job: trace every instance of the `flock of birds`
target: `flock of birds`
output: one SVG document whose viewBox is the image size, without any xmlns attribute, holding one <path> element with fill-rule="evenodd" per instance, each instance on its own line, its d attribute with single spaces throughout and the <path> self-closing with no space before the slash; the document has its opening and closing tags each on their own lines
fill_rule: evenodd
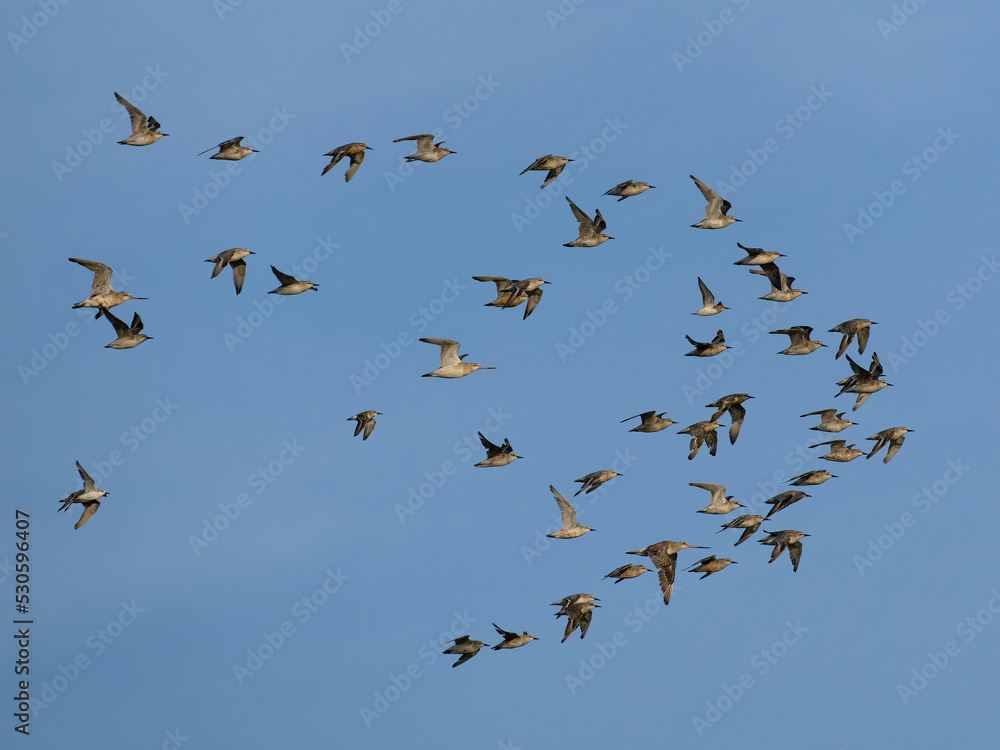
<svg viewBox="0 0 1000 750">
<path fill-rule="evenodd" d="M 95 274 L 90 297 L 72 306 L 95 308 L 112 323 L 117 337 L 106 348 L 130 349 L 152 338 L 142 333 L 143 323 L 136 313 L 130 327 L 113 315 L 109 309 L 129 300 L 143 299 L 111 288 L 112 269 L 100 262 L 69 258 Z M 688 460 L 693 460 L 705 443 L 711 456 L 716 456 L 721 416 L 730 415 L 729 442 L 735 444 L 747 413 L 743 404 L 754 396 L 742 393 L 727 395 L 705 406 L 714 410 L 710 418 L 677 431 L 690 437 Z M 776 262 L 783 254 L 736 244 L 747 254 L 733 264 L 750 267 L 750 273 L 767 277 L 771 290 L 759 299 L 788 303 L 806 292 L 792 287 L 796 279 L 781 272 Z M 506 309 L 525 305 L 523 319 L 533 314 L 543 295 L 544 278 L 512 279 L 496 276 L 474 276 L 473 280 L 496 284 L 496 298 L 484 306 Z M 666 540 L 626 553 L 647 557 L 658 573 L 664 604 L 670 604 L 680 550 L 708 548 L 691 543 Z M 866 369 L 846 355 L 852 374 L 837 383 L 842 389 L 835 395 L 856 394 L 855 412 L 870 396 L 887 386 L 877 352 Z M 467 355 L 459 355 L 460 342 L 451 339 L 421 338 L 422 342 L 440 347 L 440 366 L 422 377 L 461 378 L 478 370 L 495 368 L 464 361 Z M 801 490 L 788 490 L 765 501 L 771 508 L 766 515 L 742 515 L 724 524 L 718 533 L 728 529 L 743 530 L 734 547 L 749 539 L 767 519 L 809 495 Z M 567 620 L 563 642 L 579 627 L 581 639 L 587 634 L 598 598 L 581 592 L 552 603 Z M 799 568 L 806 533 L 793 529 L 765 532 L 759 543 L 773 547 L 768 563 L 775 561 L 787 550 L 794 572 Z M 727 215 L 732 206 L 705 183 L 690 176 L 707 202 L 704 219 L 690 226 L 702 229 L 721 229 L 741 220 Z M 578 237 L 566 247 L 595 247 L 612 238 L 603 232 L 608 226 L 599 209 L 592 218 L 566 197 L 578 225 Z M 137 146 L 151 145 L 164 136 L 158 123 L 115 92 L 116 99 L 130 113 L 132 134 L 119 144 Z M 62 500 L 61 512 L 78 503 L 84 507 L 77 530 L 95 514 L 107 492 L 99 488 L 79 462 L 75 463 L 85 486 Z M 230 266 L 237 295 L 242 291 L 246 275 L 246 260 L 253 252 L 244 248 L 231 248 L 205 261 L 213 264 L 212 279 Z M 864 354 L 873 321 L 857 318 L 828 329 L 843 336 L 834 359 L 840 358 L 856 338 L 859 355 Z M 573 505 L 553 485 L 549 485 L 562 516 L 562 528 L 547 536 L 557 539 L 576 539 L 593 529 L 578 523 Z M 813 327 L 800 325 L 769 332 L 789 336 L 789 346 L 778 353 L 785 355 L 807 355 L 826 345 L 811 338 Z M 332 160 L 322 171 L 323 176 L 345 158 L 351 160 L 344 181 L 353 179 L 370 147 L 362 143 L 350 143 L 326 153 Z M 724 516 L 743 506 L 717 484 L 693 482 L 689 485 L 710 492 L 709 505 L 696 512 Z M 434 163 L 453 153 L 426 133 L 393 141 L 416 141 L 417 151 L 406 160 Z M 498 446 L 479 433 L 487 457 L 475 467 L 492 468 L 506 466 L 518 459 L 508 439 Z M 910 428 L 891 427 L 866 439 L 876 441 L 867 458 L 888 446 L 884 464 L 897 454 Z M 836 434 L 855 424 L 833 407 L 800 415 L 820 417 L 820 424 L 808 429 Z M 521 171 L 546 171 L 542 190 L 554 181 L 572 159 L 546 154 Z M 848 462 L 866 453 L 843 439 L 832 439 L 809 447 L 829 446 L 829 453 L 819 458 L 835 462 Z M 652 409 L 621 421 L 641 420 L 630 432 L 657 433 L 677 423 Z M 270 266 L 281 285 L 269 293 L 293 295 L 319 287 L 315 282 L 298 280 Z M 686 356 L 713 357 L 728 349 L 722 329 L 709 343 L 687 339 L 694 348 Z M 468 661 L 486 644 L 462 635 L 443 653 L 461 655 L 453 667 Z M 212 159 L 239 160 L 253 152 L 239 137 L 220 143 Z M 704 578 L 723 570 L 736 560 L 709 555 L 686 569 Z M 718 302 L 701 278 L 697 278 L 703 306 L 692 314 L 699 316 L 717 315 L 730 308 Z M 592 492 L 620 474 L 612 470 L 598 470 L 576 480 L 582 485 L 575 495 Z M 655 186 L 630 180 L 611 188 L 605 194 L 622 200 L 639 195 Z M 379 412 L 370 409 L 346 418 L 357 423 L 354 435 L 372 436 Z M 808 471 L 788 481 L 793 486 L 816 486 L 837 477 L 825 469 Z M 503 640 L 493 650 L 517 648 L 538 637 L 507 631 L 492 623 Z M 625 564 L 605 575 L 619 583 L 651 571 L 645 565 Z"/>
</svg>

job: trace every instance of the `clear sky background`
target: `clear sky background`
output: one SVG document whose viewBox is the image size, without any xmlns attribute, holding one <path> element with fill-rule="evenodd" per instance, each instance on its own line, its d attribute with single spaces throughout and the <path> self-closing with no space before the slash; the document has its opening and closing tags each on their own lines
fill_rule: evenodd
<svg viewBox="0 0 1000 750">
<path fill-rule="evenodd" d="M 995 570 L 996 334 L 1000 282 L 994 219 L 998 108 L 991 86 L 1000 13 L 991 3 L 598 2 L 152 3 L 58 5 L 16 0 L 3 8 L 4 191 L 0 243 L 7 279 L 3 355 L 5 489 L 0 600 L 14 630 L 15 507 L 30 513 L 32 734 L 17 745 L 41 748 L 505 747 L 618 746 L 769 747 L 986 746 L 999 726 L 989 708 L 1000 647 L 1000 574 Z M 851 372 L 828 328 L 857 316 L 877 321 L 861 364 L 878 351 L 892 387 L 870 397 L 841 436 L 867 450 L 867 437 L 893 425 L 916 429 L 896 457 L 830 465 L 808 446 L 829 438 L 800 413 L 855 403 L 833 384 Z M 736 548 L 725 518 L 695 514 L 708 497 L 688 482 L 717 482 L 756 513 L 790 476 L 822 467 L 839 475 L 763 526 L 809 532 L 798 573 L 754 539 Z M 654 573 L 616 585 L 601 576 L 638 558 L 624 553 L 668 538 L 705 546 L 740 563 L 705 580 L 680 570 L 671 604 L 664 608 Z M 117 270 L 116 287 L 149 299 L 114 308 L 126 321 L 137 311 L 154 340 L 130 351 L 107 350 L 112 326 L 70 306 L 88 296 L 92 275 L 66 257 L 100 260 Z M 739 442 L 689 460 L 681 427 L 711 416 L 705 404 L 739 391 L 753 395 Z M 577 477 L 610 467 L 625 474 L 574 503 L 594 532 L 576 540 L 547 540 L 556 510 L 549 484 L 571 498 Z M 738 243 L 784 252 L 780 267 L 809 293 L 789 305 L 758 301 L 769 285 L 738 266 Z M 495 290 L 470 276 L 542 277 L 552 282 L 532 316 L 483 307 Z M 455 670 L 437 643 L 464 634 L 496 645 L 492 623 L 541 638 L 516 651 L 486 651 Z M 497 367 L 460 380 L 422 379 L 439 357 L 419 336 L 457 339 L 471 361 Z M 602 599 L 586 639 L 563 637 L 550 602 L 579 591 Z M 76 459 L 111 493 L 90 523 L 74 531 L 79 510 L 57 515 L 57 500 L 80 488 Z M 690 173 L 726 193 L 742 223 L 712 232 L 688 228 L 705 214 Z M 143 149 L 116 145 L 130 133 L 114 90 L 157 119 L 170 137 Z M 614 239 L 594 249 L 561 247 L 577 235 L 564 194 L 589 213 L 600 207 Z M 229 271 L 212 280 L 206 259 L 232 246 L 252 249 L 243 293 L 235 296 Z M 436 164 L 402 164 L 414 145 L 392 139 L 433 131 L 457 153 Z M 803 358 L 776 355 L 789 342 L 767 331 L 808 324 L 828 347 Z M 374 147 L 351 184 L 321 154 L 355 140 Z M 479 469 L 478 430 L 526 457 L 504 468 Z M 233 165 L 196 153 L 240 134 L 261 152 Z M 517 173 L 547 153 L 574 157 L 560 181 L 540 192 L 543 173 Z M 318 292 L 278 299 L 269 265 L 320 283 Z M 630 433 L 620 420 L 653 408 L 679 423 L 655 435 Z M 687 358 L 685 334 L 706 342 L 722 327 L 732 350 L 714 359 Z M 372 408 L 385 413 L 368 442 L 355 437 L 348 416 Z M 731 310 L 699 319 L 698 275 Z M 620 203 L 601 193 L 629 178 L 657 188 Z M 16 644 L 3 638 L 3 695 L 14 696 Z M 9 698 L 2 733 L 15 734 Z"/>
</svg>

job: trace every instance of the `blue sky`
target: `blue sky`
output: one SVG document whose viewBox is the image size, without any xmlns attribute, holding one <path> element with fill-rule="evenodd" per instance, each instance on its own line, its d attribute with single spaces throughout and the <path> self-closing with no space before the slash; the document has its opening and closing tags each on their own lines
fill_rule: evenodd
<svg viewBox="0 0 1000 750">
<path fill-rule="evenodd" d="M 998 728 L 981 703 L 995 686 L 1000 582 L 992 564 L 995 367 L 998 262 L 988 185 L 995 183 L 997 105 L 988 88 L 1000 12 L 988 3 L 842 3 L 832 6 L 751 0 L 681 4 L 380 2 L 341 7 L 319 2 L 90 5 L 18 1 L 4 8 L 5 196 L 0 243 L 9 278 L 2 409 L 8 484 L 0 593 L 14 614 L 15 508 L 30 514 L 30 641 L 31 747 L 481 747 L 551 748 L 582 722 L 591 747 L 674 740 L 691 747 L 981 746 Z M 841 437 L 868 449 L 867 436 L 896 425 L 915 429 L 896 458 L 828 465 L 809 446 L 834 436 L 811 431 L 803 412 L 854 405 L 833 384 L 851 373 L 829 328 L 856 316 L 876 321 L 862 365 L 877 351 L 893 386 L 869 398 Z M 822 467 L 839 475 L 763 526 L 809 532 L 799 572 L 752 540 L 736 548 L 722 518 L 695 514 L 707 497 L 688 482 L 716 482 L 755 512 L 795 474 Z M 740 563 L 703 581 L 681 570 L 668 608 L 652 574 L 615 585 L 601 576 L 637 558 L 624 552 L 665 539 L 689 541 Z M 152 340 L 131 351 L 106 350 L 112 327 L 71 305 L 87 297 L 92 276 L 66 258 L 100 260 L 116 270 L 115 287 L 148 299 L 115 308 L 122 319 L 138 311 Z M 710 416 L 704 404 L 740 391 L 754 395 L 738 442 L 689 461 L 680 428 Z M 549 484 L 571 499 L 577 477 L 607 467 L 625 474 L 573 503 L 594 532 L 575 540 L 547 540 L 556 510 Z M 787 304 L 760 301 L 768 283 L 736 266 L 738 243 L 784 252 L 781 269 L 809 294 Z M 532 316 L 482 307 L 494 290 L 471 276 L 542 277 L 552 282 Z M 485 651 L 456 670 L 437 644 L 463 634 L 497 644 L 491 622 L 541 638 L 516 651 Z M 438 352 L 418 337 L 455 338 L 472 361 L 498 368 L 451 381 L 418 377 L 436 367 Z M 78 488 L 77 459 L 111 495 L 83 529 L 54 502 Z M 602 599 L 586 639 L 563 637 L 550 602 L 579 591 Z M 705 209 L 690 173 L 725 193 L 742 223 L 715 232 L 690 229 Z M 116 145 L 130 131 L 114 90 L 157 119 L 170 137 L 144 149 Z M 595 248 L 563 248 L 577 233 L 566 195 L 591 215 L 599 206 L 615 239 Z M 242 294 L 203 261 L 232 246 L 253 249 Z M 436 164 L 404 164 L 413 146 L 393 139 L 432 131 L 457 153 Z M 374 147 L 349 185 L 321 154 L 355 140 Z M 805 357 L 779 357 L 788 340 L 767 331 L 807 324 L 827 347 Z M 526 457 L 504 468 L 480 469 L 477 430 Z M 261 152 L 234 164 L 194 154 L 240 134 Z M 278 299 L 269 266 L 319 282 L 319 292 Z M 679 422 L 658 434 L 631 434 L 621 419 L 654 408 Z M 576 159 L 544 192 L 541 172 L 518 172 L 548 152 Z M 721 327 L 732 349 L 713 359 L 687 358 L 685 335 L 708 342 Z M 355 437 L 348 416 L 372 408 L 384 413 L 368 442 Z M 731 311 L 699 319 L 699 275 Z M 629 178 L 657 188 L 620 203 L 601 193 Z M 19 690 L 9 666 L 4 691 Z M 4 663 L 18 657 L 8 636 Z"/>
</svg>

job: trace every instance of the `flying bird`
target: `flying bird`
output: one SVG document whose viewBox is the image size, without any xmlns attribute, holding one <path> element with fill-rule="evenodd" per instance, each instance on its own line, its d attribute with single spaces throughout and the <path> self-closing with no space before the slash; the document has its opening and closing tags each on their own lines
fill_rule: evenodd
<svg viewBox="0 0 1000 750">
<path fill-rule="evenodd" d="M 821 424 L 808 428 L 812 430 L 837 433 L 845 429 L 851 425 L 857 423 L 842 418 L 845 412 L 838 412 L 833 408 L 801 414 L 800 417 L 813 416 L 821 416 Z"/>
<path fill-rule="evenodd" d="M 128 349 L 136 347 L 145 341 L 153 338 L 142 333 L 143 324 L 139 315 L 135 313 L 130 327 L 115 316 L 106 308 L 102 308 L 105 317 L 112 325 L 116 333 L 117 339 L 103 348 Z"/>
<path fill-rule="evenodd" d="M 607 226 L 606 222 L 599 209 L 596 210 L 595 217 L 592 219 L 577 206 L 570 198 L 565 196 L 579 225 L 578 230 L 578 238 L 570 243 L 564 243 L 564 247 L 595 247 L 610 239 L 615 238 L 603 233 Z"/>
<path fill-rule="evenodd" d="M 809 326 L 794 326 L 787 329 L 781 329 L 768 332 L 771 334 L 783 335 L 788 335 L 790 340 L 789 346 L 777 353 L 787 355 L 806 355 L 826 345 L 818 341 L 809 339 L 813 328 Z"/>
<path fill-rule="evenodd" d="M 765 504 L 769 504 L 773 506 L 765 517 L 765 520 L 779 511 L 804 498 L 811 496 L 804 492 L 796 490 L 781 493 L 765 501 Z"/>
<path fill-rule="evenodd" d="M 471 641 L 469 635 L 464 635 L 452 640 L 454 645 L 443 651 L 442 653 L 451 655 L 460 654 L 460 658 L 452 664 L 453 668 L 462 664 L 474 657 L 483 646 L 490 647 L 482 641 Z"/>
<path fill-rule="evenodd" d="M 281 285 L 277 288 L 268 292 L 283 295 L 296 295 L 308 290 L 318 291 L 319 284 L 312 281 L 300 281 L 290 275 L 280 272 L 272 265 L 271 270 Z"/>
<path fill-rule="evenodd" d="M 509 286 L 502 290 L 498 289 L 498 293 L 503 292 L 507 294 L 507 299 L 501 309 L 519 304 L 516 300 L 523 296 L 528 300 L 523 316 L 524 320 L 531 314 L 541 300 L 543 292 L 542 285 L 552 283 L 540 278 L 531 278 L 522 280 L 511 280 Z"/>
<path fill-rule="evenodd" d="M 437 345 L 441 348 L 440 361 L 440 368 L 421 376 L 426 377 L 459 378 L 481 369 L 497 369 L 494 367 L 485 367 L 475 363 L 467 363 L 462 361 L 467 355 L 458 355 L 458 350 L 461 346 L 459 342 L 450 339 L 428 338 L 419 338 L 421 342 Z"/>
<path fill-rule="evenodd" d="M 857 335 L 858 354 L 863 354 L 869 338 L 870 330 L 870 326 L 878 324 L 868 319 L 851 319 L 832 328 L 828 332 L 842 333 L 842 340 L 835 356 L 835 360 L 845 353 L 851 342 Z"/>
<path fill-rule="evenodd" d="M 499 627 L 496 623 L 491 623 L 496 630 L 504 639 L 502 643 L 492 647 L 492 650 L 508 649 L 515 648 L 525 645 L 533 640 L 541 640 L 535 636 L 529 635 L 526 630 L 520 635 L 516 633 L 506 631 Z"/>
<path fill-rule="evenodd" d="M 628 180 L 617 185 L 602 195 L 618 196 L 618 203 L 626 199 L 626 198 L 636 196 L 649 189 L 653 189 L 656 187 L 647 183 Z"/>
<path fill-rule="evenodd" d="M 357 423 L 354 434 L 355 437 L 363 431 L 363 441 L 367 440 L 374 430 L 376 423 L 375 416 L 383 414 L 373 410 L 367 410 L 359 413 L 350 417 L 345 421 L 356 421 Z"/>
<path fill-rule="evenodd" d="M 636 432 L 650 433 L 660 431 L 671 425 L 677 423 L 673 420 L 668 418 L 663 418 L 666 412 L 662 412 L 658 414 L 654 411 L 649 411 L 621 420 L 621 424 L 637 417 L 641 418 L 641 423 L 629 431 Z"/>
<path fill-rule="evenodd" d="M 242 136 L 230 139 L 197 154 L 199 156 L 209 152 L 215 148 L 219 148 L 219 152 L 211 156 L 210 159 L 236 161 L 241 160 L 250 154 L 258 152 L 256 149 L 240 145 L 244 137 Z"/>
<path fill-rule="evenodd" d="M 733 263 L 735 265 L 754 265 L 761 266 L 768 263 L 773 263 L 778 257 L 787 257 L 780 253 L 772 251 L 765 251 L 760 248 L 749 248 L 737 243 L 738 247 L 746 252 L 747 256 Z"/>
<path fill-rule="evenodd" d="M 703 195 L 707 202 L 706 209 L 706 218 L 690 227 L 706 229 L 717 229 L 727 227 L 732 223 L 742 221 L 727 215 L 732 206 L 730 202 L 721 198 L 713 189 L 693 176 L 689 175 Z"/>
<path fill-rule="evenodd" d="M 679 431 L 678 434 L 689 434 L 691 437 L 688 460 L 692 460 L 699 451 L 703 443 L 708 443 L 710 455 L 715 456 L 718 442 L 716 431 L 722 425 L 714 421 L 702 421 L 691 425 Z"/>
<path fill-rule="evenodd" d="M 419 161 L 430 163 L 439 161 L 449 154 L 458 153 L 446 148 L 441 148 L 445 142 L 433 143 L 434 134 L 421 134 L 397 139 L 392 142 L 397 143 L 405 141 L 413 140 L 417 141 L 417 151 L 413 154 L 405 157 L 406 162 Z"/>
<path fill-rule="evenodd" d="M 514 453 L 510 442 L 506 437 L 502 446 L 495 445 L 484 436 L 481 432 L 477 432 L 483 446 L 487 452 L 487 458 L 473 465 L 477 467 L 498 467 L 507 465 L 517 459 L 522 457 Z"/>
<path fill-rule="evenodd" d="M 867 439 L 876 441 L 874 446 L 865 459 L 869 459 L 885 446 L 889 446 L 885 457 L 882 463 L 888 463 L 899 450 L 904 441 L 906 433 L 916 431 L 911 429 L 902 427 L 893 427 L 879 432 Z"/>
<path fill-rule="evenodd" d="M 65 511 L 74 503 L 81 503 L 84 509 L 80 519 L 75 525 L 74 529 L 78 529 L 84 524 L 96 513 L 100 505 L 100 498 L 104 497 L 109 494 L 107 491 L 96 488 L 94 480 L 77 460 L 76 465 L 79 473 L 84 483 L 84 488 L 74 492 L 59 502 L 64 503 L 57 512 Z"/>
<path fill-rule="evenodd" d="M 704 573 L 699 580 L 706 578 L 714 573 L 721 571 L 729 565 L 737 562 L 727 558 L 717 558 L 714 554 L 704 558 L 694 565 L 685 570 L 689 572 L 698 573 Z"/>
<path fill-rule="evenodd" d="M 235 289 L 238 296 L 243 288 L 246 272 L 246 263 L 244 259 L 250 254 L 256 254 L 245 248 L 232 248 L 216 255 L 205 261 L 215 264 L 211 278 L 218 276 L 228 263 L 232 269 Z"/>
<path fill-rule="evenodd" d="M 561 511 L 562 528 L 554 533 L 545 535 L 550 538 L 563 539 L 576 538 L 594 529 L 578 524 L 576 520 L 576 511 L 565 497 L 558 492 L 554 486 L 550 485 L 550 489 Z"/>
<path fill-rule="evenodd" d="M 686 335 L 685 338 L 696 348 L 684 355 L 686 356 L 709 357 L 717 355 L 729 347 L 725 343 L 725 339 L 722 329 L 718 330 L 715 338 L 710 342 L 699 342 Z"/>
<path fill-rule="evenodd" d="M 619 583 L 623 580 L 637 577 L 642 574 L 651 570 L 643 565 L 635 565 L 627 564 L 617 568 L 603 578 L 615 578 L 615 584 Z"/>
<path fill-rule="evenodd" d="M 769 301 L 789 302 L 808 292 L 792 288 L 796 277 L 790 277 L 781 272 L 775 262 L 760 264 L 760 268 L 750 269 L 749 273 L 766 276 L 771 286 L 771 291 L 758 299 Z"/>
<path fill-rule="evenodd" d="M 550 154 L 539 158 L 521 172 L 519 176 L 524 174 L 529 171 L 548 171 L 546 178 L 540 187 L 542 190 L 561 174 L 566 165 L 573 160 L 566 157 L 554 156 Z"/>
<path fill-rule="evenodd" d="M 578 495 L 586 490 L 587 494 L 595 490 L 601 485 L 617 476 L 622 476 L 618 472 L 611 470 L 599 470 L 573 481 L 582 483 L 581 487 L 574 495 L 574 497 Z"/>
<path fill-rule="evenodd" d="M 795 530 L 784 530 L 774 533 L 765 531 L 766 536 L 758 541 L 762 544 L 775 546 L 768 563 L 775 561 L 787 548 L 793 567 L 793 572 L 797 572 L 802 553 L 802 546 L 801 539 L 811 535 Z"/>
<path fill-rule="evenodd" d="M 523 303 L 528 300 L 528 295 L 519 293 L 517 295 L 512 285 L 512 280 L 505 277 L 485 276 L 472 276 L 473 279 L 480 282 L 491 282 L 495 283 L 497 290 L 497 298 L 490 302 L 484 304 L 484 306 L 489 306 L 498 307 L 502 309 L 509 307 L 515 307 Z M 539 300 L 541 295 L 539 291 Z"/>
<path fill-rule="evenodd" d="M 723 525 L 718 533 L 727 529 L 742 529 L 743 532 L 739 539 L 733 546 L 737 546 L 745 541 L 757 531 L 764 519 L 763 515 L 743 515 Z"/>
<path fill-rule="evenodd" d="M 323 156 L 331 157 L 331 161 L 323 170 L 320 176 L 323 176 L 337 165 L 343 158 L 348 157 L 350 160 L 350 165 L 347 170 L 345 176 L 345 182 L 349 182 L 354 176 L 363 162 L 365 157 L 365 150 L 373 150 L 364 143 L 350 143 L 334 149 Z"/>
<path fill-rule="evenodd" d="M 649 557 L 657 570 L 661 589 L 663 593 L 664 604 L 668 606 L 671 596 L 676 572 L 677 554 L 681 550 L 690 548 L 705 549 L 701 547 L 682 542 L 676 542 L 665 540 L 649 546 L 626 553 Z"/>
<path fill-rule="evenodd" d="M 160 124 L 151 116 L 147 118 L 144 113 L 117 93 L 113 92 L 116 99 L 129 113 L 132 132 L 130 136 L 124 140 L 117 142 L 122 145 L 143 146 L 152 144 L 168 134 L 160 132 Z"/>
<path fill-rule="evenodd" d="M 746 393 L 727 395 L 706 406 L 706 408 L 713 408 L 717 411 L 711 416 L 710 421 L 714 422 L 724 413 L 728 412 L 731 419 L 731 425 L 728 432 L 731 444 L 735 444 L 745 418 L 746 410 L 742 404 L 747 400 L 754 398 Z"/>
<path fill-rule="evenodd" d="M 701 316 L 715 315 L 729 308 L 720 302 L 716 303 L 714 296 L 699 276 L 697 280 L 702 297 L 702 307 L 691 314 Z"/>
<path fill-rule="evenodd" d="M 815 448 L 825 444 L 830 446 L 829 453 L 819 458 L 836 462 L 848 462 L 864 454 L 864 451 L 856 449 L 852 443 L 849 447 L 843 438 L 838 440 L 832 440 L 809 446 L 809 448 Z"/>
<path fill-rule="evenodd" d="M 103 315 L 102 308 L 110 308 L 132 299 L 145 300 L 149 298 L 134 297 L 130 294 L 113 290 L 110 282 L 114 271 L 105 264 L 93 261 L 76 258 L 69 258 L 70 261 L 79 264 L 94 273 L 90 297 L 86 300 L 74 304 L 73 309 L 88 307 L 98 309 L 95 319 Z"/>
<path fill-rule="evenodd" d="M 742 504 L 732 500 L 732 496 L 725 496 L 726 488 L 720 484 L 691 482 L 688 485 L 709 491 L 711 494 L 709 505 L 697 512 L 702 513 L 719 515 L 730 513 L 738 507 L 746 507 Z"/>
</svg>

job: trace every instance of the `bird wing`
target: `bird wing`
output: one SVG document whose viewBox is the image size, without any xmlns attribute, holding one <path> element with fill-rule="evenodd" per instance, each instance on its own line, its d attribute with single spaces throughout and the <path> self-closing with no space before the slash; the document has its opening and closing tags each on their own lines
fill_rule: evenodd
<svg viewBox="0 0 1000 750">
<path fill-rule="evenodd" d="M 709 483 L 690 482 L 689 485 L 709 491 L 711 494 L 710 504 L 715 505 L 725 501 L 725 487 L 717 484 Z"/>
<path fill-rule="evenodd" d="M 98 262 L 75 258 L 69 258 L 69 260 L 81 265 L 94 273 L 95 275 L 92 285 L 91 296 L 107 294 L 113 291 L 110 282 L 113 272 L 111 268 L 104 264 Z"/>
<path fill-rule="evenodd" d="M 241 259 L 230 263 L 233 274 L 233 279 L 237 295 L 241 292 L 244 284 L 246 272 L 246 264 L 245 260 Z"/>
<path fill-rule="evenodd" d="M 567 196 L 566 198 L 576 219 L 580 225 L 581 233 L 585 227 L 592 231 L 593 227 L 593 223 L 589 216 L 585 213 Z"/>
<path fill-rule="evenodd" d="M 545 156 L 544 156 L 537 159 L 530 165 L 521 172 L 519 176 L 524 174 L 529 171 L 540 169 L 545 169 L 541 165 L 547 160 L 553 156 L 550 154 Z"/>
<path fill-rule="evenodd" d="M 93 479 L 77 460 L 76 464 L 79 473 L 84 482 L 84 490 L 92 490 L 96 487 Z"/>
<path fill-rule="evenodd" d="M 364 432 L 363 441 L 368 439 L 368 438 L 372 433 L 376 424 L 376 420 L 374 418 L 370 418 L 364 422 Z M 361 424 L 359 421 L 359 428 Z"/>
<path fill-rule="evenodd" d="M 746 409 L 740 404 L 733 404 L 729 409 L 729 413 L 732 421 L 729 431 L 729 436 L 731 444 L 735 444 L 737 438 L 740 432 L 746 413 Z"/>
<path fill-rule="evenodd" d="M 793 572 L 797 572 L 798 565 L 801 559 L 803 547 L 801 541 L 797 541 L 787 545 L 789 554 L 793 567 Z"/>
<path fill-rule="evenodd" d="M 126 100 L 115 91 L 116 100 L 128 111 L 130 118 L 131 126 L 133 134 L 140 132 L 146 127 L 146 117 L 142 111 Z M 155 126 L 159 127 L 158 122 Z"/>
<path fill-rule="evenodd" d="M 606 221 L 600 211 L 600 209 L 596 209 L 595 216 L 593 223 L 593 229 L 595 233 L 600 233 L 604 231 L 607 227 Z"/>
<path fill-rule="evenodd" d="M 545 181 L 542 183 L 541 188 L 544 188 L 548 185 L 557 177 L 558 177 L 565 167 L 567 165 L 563 164 L 549 170 L 546 177 Z"/>
<path fill-rule="evenodd" d="M 724 213 L 731 207 L 728 203 L 728 201 L 724 202 L 720 196 L 711 188 L 693 176 L 689 175 L 703 195 L 707 202 L 706 209 L 706 218 L 712 217 L 720 212 Z"/>
<path fill-rule="evenodd" d="M 866 348 L 870 332 L 870 326 L 863 326 L 857 333 L 857 338 L 859 354 L 863 354 L 865 348 Z"/>
<path fill-rule="evenodd" d="M 779 268 L 774 261 L 760 265 L 759 269 L 751 269 L 749 273 L 755 273 L 761 275 L 765 275 L 768 279 L 771 285 L 773 291 L 778 291 L 782 290 L 783 280 L 784 274 L 781 273 Z"/>
<path fill-rule="evenodd" d="M 540 301 L 543 294 L 543 289 L 540 287 L 527 295 L 527 303 L 523 317 L 524 320 L 531 314 Z M 508 301 L 509 302 L 516 297 L 512 294 Z"/>
<path fill-rule="evenodd" d="M 503 452 L 500 446 L 494 444 L 490 441 L 479 431 L 478 435 L 483 446 L 487 452 L 487 458 L 490 458 Z"/>
<path fill-rule="evenodd" d="M 620 421 L 623 423 L 632 419 L 638 417 L 643 421 L 645 421 L 651 416 L 655 415 L 655 410 L 651 411 L 647 411 Z"/>
<path fill-rule="evenodd" d="M 351 157 L 351 164 L 345 174 L 345 182 L 349 182 L 357 172 L 364 160 L 366 153 L 364 149 L 355 153 Z"/>
<path fill-rule="evenodd" d="M 460 363 L 461 359 L 457 353 L 460 346 L 459 342 L 448 339 L 426 338 L 421 338 L 420 341 L 440 346 L 441 348 L 441 367 L 445 367 L 451 365 Z"/>
<path fill-rule="evenodd" d="M 577 526 L 576 516 L 576 512 L 570 503 L 554 486 L 550 485 L 550 490 L 554 496 L 557 503 L 561 511 L 563 529 L 569 529 Z"/>
<path fill-rule="evenodd" d="M 433 145 L 433 134 L 420 134 L 393 140 L 394 143 L 405 141 L 413 140 L 417 141 L 417 148 L 418 152 L 431 148 Z"/>
<path fill-rule="evenodd" d="M 854 337 L 855 333 L 844 333 L 836 354 L 834 359 L 837 359 L 844 354 Z"/>
<path fill-rule="evenodd" d="M 78 529 L 83 525 L 96 513 L 100 506 L 100 501 L 96 500 L 84 503 L 84 509 L 80 519 L 73 528 Z"/>
<path fill-rule="evenodd" d="M 142 331 L 144 326 L 138 313 L 134 313 L 134 316 L 131 325 L 129 329 L 131 333 L 136 334 Z"/>
<path fill-rule="evenodd" d="M 703 307 L 708 307 L 715 304 L 715 297 L 699 276 L 698 280 L 698 284 L 702 295 Z"/>
<path fill-rule="evenodd" d="M 705 441 L 708 445 L 710 454 L 715 457 L 718 443 L 718 437 L 715 430 L 707 430 L 705 433 Z"/>
<path fill-rule="evenodd" d="M 883 373 L 882 365 L 878 357 L 877 353 L 873 353 L 872 357 L 872 361 L 868 371 L 873 378 L 878 379 Z"/>
<path fill-rule="evenodd" d="M 668 606 L 671 596 L 675 577 L 677 560 L 675 555 L 670 555 L 666 554 L 661 551 L 656 551 L 649 557 L 657 569 L 661 590 L 664 596 L 664 604 Z"/>
<path fill-rule="evenodd" d="M 332 157 L 330 163 L 324 167 L 321 176 L 324 175 L 336 166 L 339 161 L 345 156 L 344 152 L 339 148 L 325 154 L 325 156 Z"/>
<path fill-rule="evenodd" d="M 282 286 L 285 286 L 296 282 L 297 281 L 294 277 L 281 272 L 272 265 L 271 270 Z"/>
<path fill-rule="evenodd" d="M 119 337 L 124 333 L 125 333 L 130 329 L 122 321 L 115 316 L 107 309 L 102 307 L 101 310 L 105 316 L 111 323 L 116 333 Z"/>
<path fill-rule="evenodd" d="M 511 280 L 505 277 L 485 276 L 473 276 L 472 278 L 477 281 L 484 282 L 494 282 L 496 285 L 498 294 L 511 284 Z"/>
</svg>

